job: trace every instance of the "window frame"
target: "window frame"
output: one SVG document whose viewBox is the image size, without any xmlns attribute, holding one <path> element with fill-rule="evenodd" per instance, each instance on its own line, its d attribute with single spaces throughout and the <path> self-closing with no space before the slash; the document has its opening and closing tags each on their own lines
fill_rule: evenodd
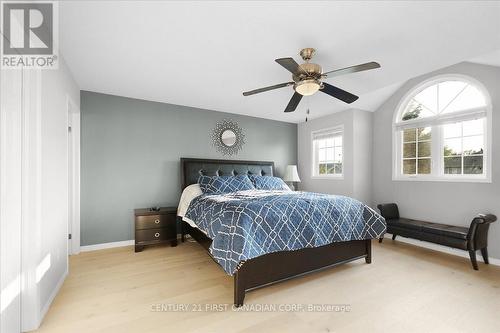
<svg viewBox="0 0 500 333">
<path fill-rule="evenodd" d="M 312 174 L 311 177 L 313 179 L 335 179 L 340 180 L 344 179 L 344 163 L 345 159 L 344 138 L 344 124 L 333 127 L 321 129 L 319 129 L 311 132 L 311 139 L 310 137 L 311 147 Z M 338 174 L 319 174 L 319 149 L 315 149 L 315 142 L 314 138 L 317 133 L 321 133 L 330 134 L 336 136 L 340 135 L 342 139 L 342 146 L 341 144 L 342 152 L 342 158 L 341 162 L 342 168 L 342 173 Z"/>
<path fill-rule="evenodd" d="M 491 163 L 492 159 L 492 107 L 490 95 L 482 83 L 475 79 L 465 75 L 459 74 L 444 74 L 430 78 L 419 83 L 409 90 L 399 102 L 393 115 L 392 128 L 392 180 L 397 181 L 433 181 L 456 182 L 467 182 L 492 183 Z M 431 86 L 446 81 L 462 81 L 475 87 L 482 93 L 485 99 L 486 106 L 478 108 L 455 112 L 441 116 L 440 119 L 444 119 L 449 118 L 449 122 L 461 122 L 467 120 L 460 120 L 464 115 L 474 112 L 479 112 L 486 113 L 483 124 L 483 136 L 485 142 L 483 156 L 483 174 L 479 175 L 447 174 L 444 173 L 444 153 L 443 126 L 434 124 L 430 125 L 424 125 L 430 122 L 437 117 L 428 117 L 420 119 L 409 120 L 403 123 L 410 125 L 414 124 L 417 127 L 431 127 L 432 138 L 431 145 L 431 174 L 419 174 L 409 175 L 403 174 L 402 152 L 403 142 L 403 131 L 396 126 L 401 123 L 400 119 L 406 107 L 412 98 L 425 89 Z"/>
</svg>

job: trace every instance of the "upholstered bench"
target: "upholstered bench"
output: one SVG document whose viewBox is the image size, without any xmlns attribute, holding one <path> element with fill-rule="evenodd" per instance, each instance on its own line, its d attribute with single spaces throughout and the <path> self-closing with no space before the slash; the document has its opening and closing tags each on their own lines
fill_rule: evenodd
<svg viewBox="0 0 500 333">
<path fill-rule="evenodd" d="M 387 227 L 387 233 L 393 234 L 392 239 L 394 240 L 396 236 L 400 236 L 417 239 L 468 251 L 474 270 L 478 270 L 478 266 L 476 258 L 476 251 L 480 249 L 485 263 L 489 263 L 488 259 L 487 244 L 489 224 L 496 221 L 496 216 L 491 214 L 480 214 L 473 219 L 469 227 L 464 227 L 435 223 L 404 218 L 400 218 L 398 207 L 394 202 L 387 204 L 381 204 L 377 206 L 382 216 L 386 219 Z M 378 242 L 383 242 L 381 237 Z"/>
</svg>

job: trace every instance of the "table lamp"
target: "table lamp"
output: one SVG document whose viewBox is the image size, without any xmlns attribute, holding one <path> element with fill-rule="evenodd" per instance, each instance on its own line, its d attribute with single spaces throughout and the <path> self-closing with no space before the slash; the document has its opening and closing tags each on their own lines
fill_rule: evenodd
<svg viewBox="0 0 500 333">
<path fill-rule="evenodd" d="M 283 179 L 288 185 L 293 192 L 295 189 L 294 184 L 295 182 L 299 182 L 301 181 L 298 174 L 297 167 L 296 165 L 288 165 L 286 168 L 285 175 Z"/>
</svg>

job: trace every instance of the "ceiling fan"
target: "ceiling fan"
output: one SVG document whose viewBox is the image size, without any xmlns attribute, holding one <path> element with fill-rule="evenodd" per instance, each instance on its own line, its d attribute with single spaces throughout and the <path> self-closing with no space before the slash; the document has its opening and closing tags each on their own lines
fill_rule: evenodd
<svg viewBox="0 0 500 333">
<path fill-rule="evenodd" d="M 279 64 L 292 73 L 292 81 L 261 88 L 249 91 L 243 92 L 243 96 L 247 96 L 284 87 L 293 86 L 294 93 L 284 112 L 294 112 L 303 96 L 309 96 L 319 91 L 350 104 L 357 100 L 359 97 L 346 91 L 322 81 L 324 79 L 333 77 L 372 69 L 379 68 L 380 64 L 376 62 L 370 62 L 331 71 L 323 72 L 320 65 L 309 62 L 315 53 L 315 48 L 305 48 L 300 51 L 300 55 L 305 62 L 299 65 L 293 58 L 281 58 L 274 60 Z"/>
</svg>

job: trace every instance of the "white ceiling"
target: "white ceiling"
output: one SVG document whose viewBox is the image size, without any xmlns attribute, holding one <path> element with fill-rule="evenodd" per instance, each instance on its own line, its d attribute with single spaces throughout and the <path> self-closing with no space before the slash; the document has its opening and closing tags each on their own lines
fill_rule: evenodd
<svg viewBox="0 0 500 333">
<path fill-rule="evenodd" d="M 60 3 L 60 40 L 62 53 L 82 90 L 86 90 L 292 122 L 304 122 L 305 110 L 309 105 L 313 118 L 354 107 L 373 111 L 405 81 L 412 77 L 500 49 L 500 2 L 460 1 L 405 1 L 294 2 L 278 1 L 256 2 L 228 1 L 216 2 L 76 1 Z M 331 79 L 327 81 L 360 96 L 358 102 L 348 105 L 321 93 L 303 99 L 296 112 L 287 115 L 283 111 L 292 94 L 291 87 L 247 97 L 242 96 L 243 91 L 288 81 L 292 78 L 286 70 L 274 62 L 274 58 L 292 56 L 299 62 L 298 51 L 305 46 L 317 48 L 316 62 L 322 65 L 325 71 L 375 60 L 383 66 L 379 69 Z"/>
</svg>

